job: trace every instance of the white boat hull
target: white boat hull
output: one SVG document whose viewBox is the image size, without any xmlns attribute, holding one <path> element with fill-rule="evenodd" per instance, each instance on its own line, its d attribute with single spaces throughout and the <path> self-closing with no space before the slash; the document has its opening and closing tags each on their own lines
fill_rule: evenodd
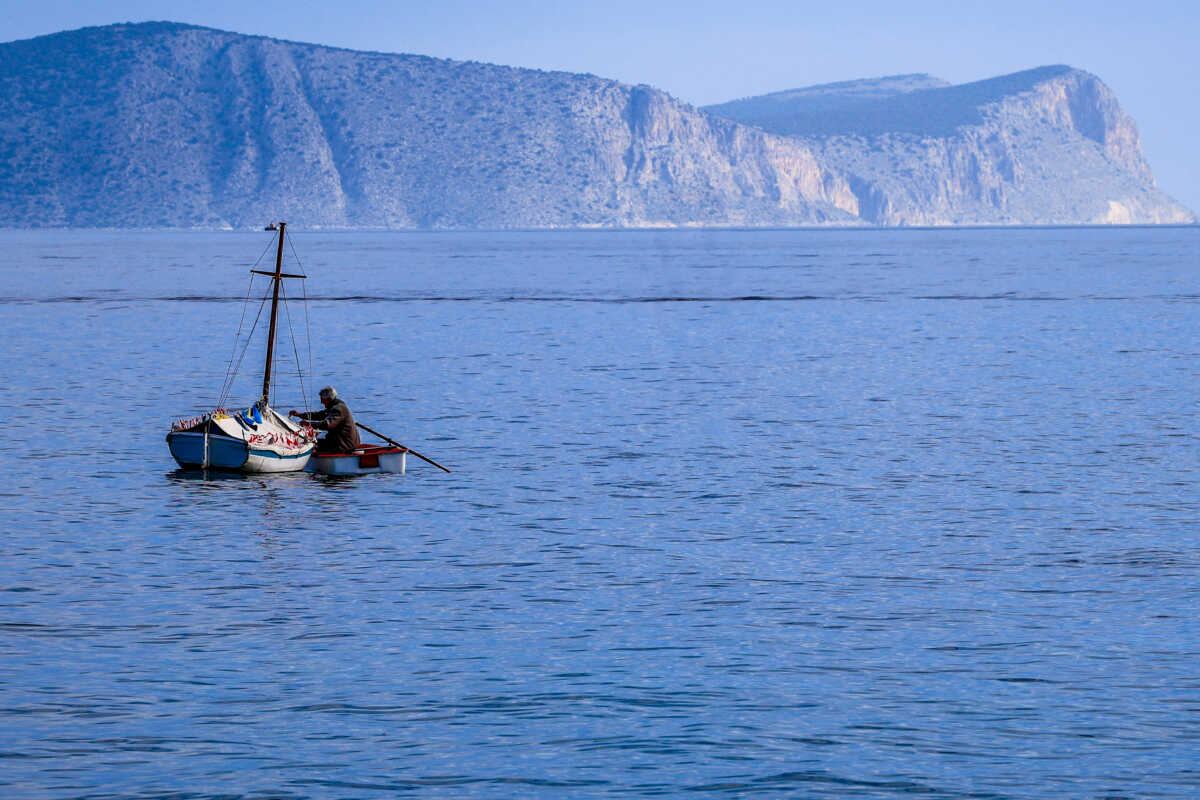
<svg viewBox="0 0 1200 800">
<path fill-rule="evenodd" d="M 315 448 L 315 438 L 309 429 L 304 431 L 265 406 L 261 410 L 256 408 L 234 412 L 218 411 L 203 417 L 177 424 L 166 438 L 172 455 L 183 469 L 215 469 L 255 474 L 303 471 L 306 467 Z"/>
<path fill-rule="evenodd" d="M 308 471 L 328 475 L 356 475 L 378 473 L 391 473 L 404 474 L 406 470 L 406 461 L 407 451 L 400 448 L 388 448 L 369 446 L 363 446 L 351 453 L 327 454 L 314 453 L 309 462 Z"/>
<path fill-rule="evenodd" d="M 312 450 L 295 455 L 281 456 L 270 451 L 260 451 L 251 449 L 241 470 L 248 473 L 272 473 L 301 471 L 305 469 L 311 457 Z"/>
</svg>

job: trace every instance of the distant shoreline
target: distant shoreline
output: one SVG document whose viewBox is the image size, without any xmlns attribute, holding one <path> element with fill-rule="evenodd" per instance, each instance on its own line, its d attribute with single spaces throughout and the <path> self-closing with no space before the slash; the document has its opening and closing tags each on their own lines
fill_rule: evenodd
<svg viewBox="0 0 1200 800">
<path fill-rule="evenodd" d="M 569 227 L 445 228 L 439 229 L 313 226 L 307 227 L 297 223 L 289 223 L 291 229 L 299 232 L 351 234 L 364 233 L 384 233 L 430 235 L 454 234 L 563 233 L 671 233 L 704 232 L 913 232 L 983 230 L 1067 230 L 1084 229 L 1107 230 L 1200 228 L 1200 222 L 1186 223 L 1070 224 L 1059 223 L 1006 225 L 994 224 L 885 226 L 861 225 L 790 226 L 771 225 L 757 226 L 682 226 L 608 227 L 587 226 Z M 0 233 L 43 232 L 87 233 L 270 233 L 262 228 L 152 227 L 0 227 Z"/>
</svg>

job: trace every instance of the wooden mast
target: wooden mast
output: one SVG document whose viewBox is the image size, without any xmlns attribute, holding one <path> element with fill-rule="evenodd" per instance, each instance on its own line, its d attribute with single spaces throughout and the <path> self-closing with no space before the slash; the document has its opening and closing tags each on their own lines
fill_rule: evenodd
<svg viewBox="0 0 1200 800">
<path fill-rule="evenodd" d="M 277 257 L 275 271 L 272 276 L 273 282 L 273 292 L 267 346 L 262 393 L 262 403 L 268 406 L 272 368 L 274 344 L 276 335 L 277 311 L 282 273 L 282 263 L 286 222 L 279 222 Z"/>
</svg>

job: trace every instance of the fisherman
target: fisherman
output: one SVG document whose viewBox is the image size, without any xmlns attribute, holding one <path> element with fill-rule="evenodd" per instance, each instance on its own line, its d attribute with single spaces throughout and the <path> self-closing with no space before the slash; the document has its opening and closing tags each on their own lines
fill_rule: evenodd
<svg viewBox="0 0 1200 800">
<path fill-rule="evenodd" d="M 316 448 L 316 453 L 342 453 L 351 452 L 361 445 L 355 421 L 346 403 L 338 397 L 336 390 L 330 385 L 320 390 L 319 397 L 324 409 L 319 411 L 302 413 L 294 409 L 289 411 L 289 416 L 311 421 L 314 428 L 328 431 L 327 435 L 318 441 Z"/>
</svg>

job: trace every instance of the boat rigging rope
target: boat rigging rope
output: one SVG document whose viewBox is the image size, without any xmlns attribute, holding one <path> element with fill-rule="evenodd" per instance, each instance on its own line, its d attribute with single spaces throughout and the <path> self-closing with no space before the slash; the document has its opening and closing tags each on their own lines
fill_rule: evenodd
<svg viewBox="0 0 1200 800">
<path fill-rule="evenodd" d="M 290 308 L 286 301 L 286 294 L 281 287 L 281 291 L 284 295 L 284 307 L 287 318 L 289 333 L 291 339 L 302 396 L 305 400 L 306 412 L 307 406 L 308 391 L 305 385 L 303 372 L 301 369 L 295 333 L 290 314 Z M 311 357 L 311 348 L 310 350 L 310 359 Z"/>
<path fill-rule="evenodd" d="M 311 335 L 309 322 L 307 288 L 306 282 L 302 279 L 301 283 L 305 325 L 306 342 L 308 358 L 308 375 L 313 376 Z M 298 253 L 294 246 L 294 233 L 292 239 L 287 240 L 301 274 L 306 274 Z M 304 408 L 306 412 L 310 410 L 308 404 L 309 395 L 304 393 Z"/>
<path fill-rule="evenodd" d="M 232 388 L 232 382 L 236 377 L 237 371 L 233 365 L 244 324 L 254 281 L 254 273 L 252 271 L 242 306 L 242 312 L 225 375 L 216 408 L 222 408 Z M 256 269 L 276 241 L 274 236 L 253 264 L 251 270 Z M 248 335 L 247 346 L 255 328 L 253 326 Z M 260 305 L 259 315 L 261 315 L 262 305 Z M 240 368 L 241 359 L 237 359 Z M 257 316 L 255 322 L 256 328 L 258 318 Z M 244 359 L 245 348 L 242 355 Z"/>
<path fill-rule="evenodd" d="M 241 317 L 216 408 L 220 409 L 224 407 L 233 389 L 233 385 L 242 365 L 266 305 L 272 294 L 270 285 L 264 294 L 252 324 L 246 333 L 244 344 L 242 340 L 248 308 L 256 274 L 252 273 L 246 295 L 243 301 Z M 287 319 L 305 410 L 308 411 L 308 392 L 301 367 L 294 326 L 291 317 L 284 283 L 280 281 L 280 295 Z M 309 374 L 312 375 L 312 356 L 311 337 L 307 309 L 307 293 L 305 288 L 303 297 L 305 312 L 305 323 L 308 348 Z M 256 268 L 278 239 L 274 238 L 252 266 L 252 270 Z M 303 269 L 298 255 L 289 238 L 293 256 L 303 274 Z M 278 363 L 278 353 L 275 353 L 273 367 Z M 276 386 L 272 386 L 272 396 Z"/>
<path fill-rule="evenodd" d="M 312 349 L 308 310 L 307 306 L 308 302 L 306 285 L 302 283 L 303 300 L 303 304 L 305 315 L 306 341 L 308 357 L 308 367 L 310 376 L 314 375 L 312 365 Z M 308 398 L 306 395 L 304 401 L 306 412 L 308 409 Z"/>
<path fill-rule="evenodd" d="M 228 362 L 218 402 L 216 408 L 222 407 L 230 384 L 233 378 L 231 371 L 233 367 L 233 361 L 237 354 L 237 349 L 243 328 L 249 301 L 253 285 L 253 274 L 251 274 L 246 295 L 243 301 L 241 318 L 235 338 L 230 358 Z"/>
<path fill-rule="evenodd" d="M 221 395 L 218 404 L 218 409 L 223 407 L 232 389 L 233 380 L 238 373 L 247 351 L 252 340 L 253 333 L 256 328 L 266 303 L 270 296 L 270 292 L 266 292 L 260 305 L 254 321 L 246 337 L 245 343 L 235 365 L 233 366 L 231 375 L 227 383 L 222 389 Z"/>
</svg>

